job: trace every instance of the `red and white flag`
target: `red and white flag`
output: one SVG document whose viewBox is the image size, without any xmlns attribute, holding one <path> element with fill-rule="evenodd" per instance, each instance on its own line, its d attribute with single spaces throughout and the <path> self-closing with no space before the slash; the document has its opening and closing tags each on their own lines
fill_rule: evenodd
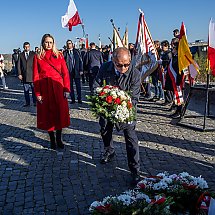
<svg viewBox="0 0 215 215">
<path fill-rule="evenodd" d="M 215 76 L 215 23 L 211 18 L 209 25 L 209 31 L 208 52 L 208 59 L 210 63 L 210 68 L 213 76 Z"/>
<path fill-rule="evenodd" d="M 70 1 L 67 11 L 65 15 L 61 17 L 61 21 L 63 29 L 64 28 L 69 28 L 69 31 L 71 31 L 73 26 L 77 26 L 77 25 L 82 23 L 79 15 L 75 4 L 73 0 L 70 0 Z"/>
<path fill-rule="evenodd" d="M 138 22 L 138 28 L 137 32 L 136 41 L 135 48 L 136 46 L 135 65 L 137 67 L 139 67 L 139 65 L 142 65 L 141 71 L 142 75 L 142 79 L 144 79 L 148 76 L 156 69 L 158 65 L 157 61 L 157 57 L 156 48 L 154 47 L 154 43 L 145 20 L 143 12 L 139 9 L 140 13 L 139 19 Z M 145 64 L 144 61 L 147 62 L 147 61 L 150 63 Z"/>
</svg>

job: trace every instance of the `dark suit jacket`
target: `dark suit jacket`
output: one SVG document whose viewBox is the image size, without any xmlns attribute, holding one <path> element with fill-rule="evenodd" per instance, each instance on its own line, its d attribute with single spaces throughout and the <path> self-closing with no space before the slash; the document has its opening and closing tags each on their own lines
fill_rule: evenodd
<svg viewBox="0 0 215 215">
<path fill-rule="evenodd" d="M 122 74 L 119 76 L 116 74 L 113 62 L 111 61 L 112 62 L 107 62 L 102 65 L 98 74 L 97 75 L 94 85 L 94 87 L 102 86 L 103 85 L 103 81 L 104 79 L 107 85 L 118 86 L 119 86 L 121 90 L 128 91 L 131 93 L 131 97 L 133 105 L 136 106 L 139 99 L 140 91 L 141 75 L 139 70 L 138 70 L 131 64 L 126 73 Z"/>
<path fill-rule="evenodd" d="M 72 60 L 68 50 L 67 50 L 63 53 L 65 61 L 66 61 L 67 67 L 69 71 L 70 75 L 70 77 L 76 78 L 80 78 L 80 72 L 83 72 L 83 63 L 82 58 L 80 52 L 76 49 L 73 48 L 74 64 L 72 69 L 71 67 L 72 63 L 71 62 Z"/>
<path fill-rule="evenodd" d="M 18 74 L 21 75 L 22 75 L 23 79 L 23 83 L 32 83 L 33 81 L 33 60 L 35 53 L 36 52 L 30 51 L 29 54 L 27 61 L 26 59 L 24 50 L 22 53 L 20 53 L 18 61 L 17 70 L 18 68 Z"/>
<path fill-rule="evenodd" d="M 101 52 L 95 49 L 91 49 L 85 56 L 84 62 L 85 70 L 86 70 L 90 73 L 93 73 L 98 74 L 96 73 L 100 70 L 99 69 L 103 63 L 103 59 L 102 54 Z"/>
</svg>

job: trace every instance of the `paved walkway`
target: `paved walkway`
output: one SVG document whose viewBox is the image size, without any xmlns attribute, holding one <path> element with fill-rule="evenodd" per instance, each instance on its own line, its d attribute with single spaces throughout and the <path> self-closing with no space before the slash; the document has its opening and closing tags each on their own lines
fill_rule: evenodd
<svg viewBox="0 0 215 215">
<path fill-rule="evenodd" d="M 53 151 L 49 149 L 48 137 L 46 133 L 36 128 L 36 108 L 33 106 L 23 109 L 24 99 L 22 87 L 19 81 L 13 77 L 8 77 L 7 81 L 10 89 L 7 91 L 0 90 L 0 214 L 8 215 L 57 214 L 83 215 L 88 214 L 88 207 L 95 200 L 100 200 L 104 197 L 111 194 L 118 194 L 130 188 L 130 177 L 127 165 L 127 161 L 124 140 L 122 133 L 114 132 L 114 137 L 117 155 L 111 164 L 103 165 L 99 164 L 100 153 L 102 146 L 97 120 L 93 118 L 88 108 L 86 101 L 81 105 L 76 104 L 70 105 L 71 121 L 71 126 L 64 130 L 64 139 L 66 146 L 64 150 Z M 213 132 L 204 133 L 186 129 L 175 125 L 175 121 L 168 117 L 169 114 L 167 108 L 163 107 L 159 104 L 151 103 L 141 100 L 139 105 L 138 116 L 137 131 L 140 142 L 140 147 L 141 167 L 142 175 L 153 174 L 164 171 L 169 171 L 170 173 L 186 171 L 196 176 L 201 175 L 207 180 L 211 188 L 215 189 L 215 136 Z M 84 93 L 88 91 L 88 86 L 84 85 Z"/>
</svg>

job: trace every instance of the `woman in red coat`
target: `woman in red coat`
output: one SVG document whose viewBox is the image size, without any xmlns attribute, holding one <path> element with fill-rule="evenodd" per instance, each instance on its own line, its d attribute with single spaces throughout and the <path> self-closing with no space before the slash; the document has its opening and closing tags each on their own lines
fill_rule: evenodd
<svg viewBox="0 0 215 215">
<path fill-rule="evenodd" d="M 48 131 L 50 137 L 51 147 L 52 149 L 56 149 L 56 142 L 59 148 L 65 148 L 61 138 L 62 128 L 70 126 L 70 120 L 68 103 L 67 98 L 69 96 L 70 88 L 70 84 L 69 73 L 64 59 L 62 54 L 56 49 L 55 44 L 54 38 L 49 34 L 45 34 L 42 38 L 40 52 L 34 57 L 33 70 L 34 75 L 33 76 L 35 94 L 37 99 L 37 128 Z M 54 132 L 56 129 L 56 141 Z"/>
</svg>

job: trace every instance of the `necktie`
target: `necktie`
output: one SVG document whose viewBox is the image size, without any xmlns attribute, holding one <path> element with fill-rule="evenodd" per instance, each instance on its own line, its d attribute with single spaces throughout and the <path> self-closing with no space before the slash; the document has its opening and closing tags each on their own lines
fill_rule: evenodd
<svg viewBox="0 0 215 215">
<path fill-rule="evenodd" d="M 27 51 L 26 54 L 26 60 L 27 60 L 29 55 Z"/>
</svg>

